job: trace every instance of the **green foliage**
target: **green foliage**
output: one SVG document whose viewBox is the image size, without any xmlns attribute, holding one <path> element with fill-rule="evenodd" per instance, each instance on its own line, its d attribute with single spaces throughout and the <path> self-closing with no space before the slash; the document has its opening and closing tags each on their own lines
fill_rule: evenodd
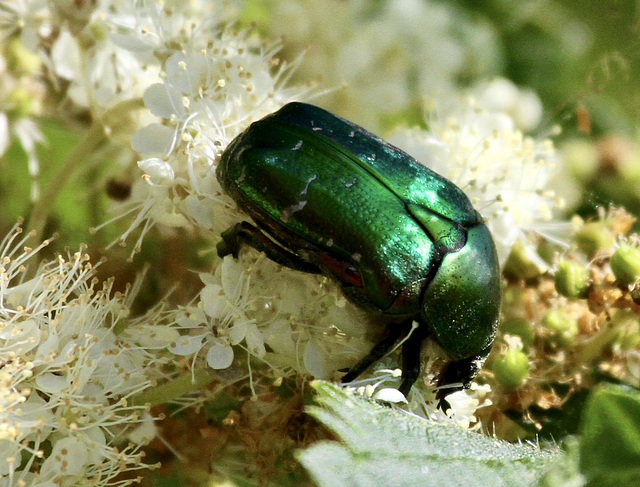
<svg viewBox="0 0 640 487">
<path fill-rule="evenodd" d="M 559 453 L 527 445 L 516 445 L 450 426 L 432 422 L 419 417 L 377 404 L 349 392 L 335 384 L 317 381 L 312 384 L 318 393 L 316 406 L 309 406 L 307 412 L 323 423 L 344 442 L 318 442 L 299 454 L 298 458 L 319 486 L 396 486 L 445 487 L 449 486 L 484 487 L 493 485 L 522 487 L 536 485 L 550 463 Z"/>
<path fill-rule="evenodd" d="M 612 385 L 603 385 L 594 389 L 586 405 L 582 420 L 580 454 L 580 467 L 588 481 L 587 486 L 623 486 L 640 485 L 640 391 L 628 387 Z"/>
<path fill-rule="evenodd" d="M 101 232 L 99 236 L 100 242 L 90 235 L 89 228 L 103 222 L 108 201 L 105 195 L 106 173 L 114 169 L 106 169 L 113 161 L 105 158 L 105 154 L 92 154 L 92 160 L 75 160 L 73 174 L 63 171 L 61 179 L 59 175 L 61 167 L 81 141 L 81 136 L 69 126 L 44 118 L 39 124 L 45 141 L 36 147 L 39 160 L 39 172 L 36 180 L 40 190 L 40 198 L 49 209 L 50 217 L 42 235 L 45 239 L 55 233 L 61 234 L 63 242 L 59 245 L 73 248 L 82 243 L 91 243 L 93 248 L 98 248 L 118 238 L 118 229 L 113 226 Z M 27 170 L 27 156 L 15 140 L 7 151 L 0 159 L 0 168 L 3 176 L 0 181 L 0 203 L 2 210 L 0 217 L 0 229 L 4 235 L 19 217 L 29 218 L 33 212 L 33 203 L 30 198 L 33 181 Z M 55 188 L 54 197 L 49 200 L 47 192 L 52 184 Z M 58 242 L 54 241 L 53 246 L 57 246 Z"/>
<path fill-rule="evenodd" d="M 319 442 L 298 454 L 298 458 L 320 487 L 331 486 L 455 486 L 490 486 L 588 487 L 640 485 L 640 391 L 628 387 L 610 384 L 599 386 L 590 394 L 581 416 L 580 436 L 568 436 L 563 444 L 563 454 L 555 449 L 542 449 L 527 445 L 517 445 L 423 419 L 367 400 L 331 383 L 316 381 L 312 385 L 317 392 L 317 405 L 308 407 L 307 412 L 326 425 L 342 442 Z"/>
</svg>

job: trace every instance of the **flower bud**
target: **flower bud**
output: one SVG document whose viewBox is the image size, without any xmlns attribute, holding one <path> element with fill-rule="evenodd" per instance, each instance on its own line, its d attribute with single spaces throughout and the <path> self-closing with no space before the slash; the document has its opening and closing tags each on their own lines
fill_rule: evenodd
<svg viewBox="0 0 640 487">
<path fill-rule="evenodd" d="M 492 363 L 492 367 L 496 380 L 504 387 L 513 389 L 519 387 L 529 377 L 529 361 L 527 355 L 522 350 L 522 344 L 519 339 L 514 340 L 510 340 L 509 347 L 504 353 L 494 359 Z"/>
<path fill-rule="evenodd" d="M 512 317 L 503 321 L 500 327 L 503 334 L 507 334 L 512 336 L 516 336 L 520 338 L 525 349 L 533 346 L 535 337 L 533 326 L 529 321 L 521 317 Z"/>
<path fill-rule="evenodd" d="M 540 275 L 544 270 L 535 261 L 535 256 L 532 251 L 527 248 L 522 242 L 517 241 L 512 247 L 505 264 L 505 272 L 519 279 L 528 280 L 534 279 Z"/>
<path fill-rule="evenodd" d="M 559 262 L 554 276 L 556 289 L 559 294 L 571 298 L 582 298 L 586 297 L 589 277 L 587 269 L 579 263 L 565 259 Z"/>
<path fill-rule="evenodd" d="M 606 251 L 612 247 L 614 243 L 614 237 L 611 231 L 605 223 L 600 221 L 586 223 L 576 234 L 573 239 L 583 253 L 584 252 L 590 258 L 594 256 L 599 252 Z"/>
<path fill-rule="evenodd" d="M 634 350 L 640 343 L 640 328 L 637 315 L 632 311 L 628 309 L 617 309 L 612 317 L 611 323 L 613 331 L 613 338 L 612 342 L 615 347 L 621 350 Z"/>
<path fill-rule="evenodd" d="M 562 347 L 570 344 L 579 331 L 578 322 L 576 318 L 570 313 L 562 309 L 555 309 L 548 312 L 542 319 L 542 325 L 551 332 L 550 340 L 557 345 Z"/>
<path fill-rule="evenodd" d="M 612 254 L 610 261 L 610 267 L 618 283 L 623 286 L 630 286 L 637 280 L 640 278 L 640 249 L 635 246 L 627 244 L 623 244 Z"/>
</svg>

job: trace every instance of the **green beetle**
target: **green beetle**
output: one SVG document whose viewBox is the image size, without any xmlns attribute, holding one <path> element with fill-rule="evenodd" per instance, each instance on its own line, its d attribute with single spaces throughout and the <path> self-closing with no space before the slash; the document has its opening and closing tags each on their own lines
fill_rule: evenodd
<svg viewBox="0 0 640 487">
<path fill-rule="evenodd" d="M 420 374 L 420 349 L 423 340 L 431 335 L 452 359 L 439 380 L 439 386 L 452 386 L 440 390 L 438 397 L 443 400 L 446 394 L 469 386 L 489 351 L 494 338 L 501 300 L 500 276 L 495 246 L 487 227 L 464 193 L 453 183 L 430 170 L 407 154 L 360 127 L 313 105 L 293 102 L 253 124 L 233 140 L 222 155 L 217 168 L 217 177 L 223 188 L 256 223 L 241 222 L 224 231 L 217 250 L 219 256 L 237 255 L 242 242 L 266 253 L 270 259 L 293 269 L 326 275 L 336 280 L 347 297 L 363 307 L 379 311 L 389 319 L 386 335 L 378 345 L 343 377 L 343 382 L 350 382 L 390 350 L 400 337 L 408 333 L 414 320 L 420 324 L 402 345 L 403 381 L 399 390 L 406 395 Z"/>
</svg>

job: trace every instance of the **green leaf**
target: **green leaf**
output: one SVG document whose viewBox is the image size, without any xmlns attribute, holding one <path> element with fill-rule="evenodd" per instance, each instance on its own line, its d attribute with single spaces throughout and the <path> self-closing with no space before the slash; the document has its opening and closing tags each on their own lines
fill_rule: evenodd
<svg viewBox="0 0 640 487">
<path fill-rule="evenodd" d="M 583 474 L 587 477 L 588 485 L 601 486 L 640 485 L 640 392 L 632 388 L 616 385 L 603 385 L 594 389 L 586 405 L 583 417 L 581 446 L 580 451 L 580 467 Z"/>
<path fill-rule="evenodd" d="M 319 442 L 298 454 L 298 458 L 320 487 L 399 486 L 441 487 L 458 486 L 471 487 L 536 485 L 550 463 L 557 456 L 557 452 L 543 451 L 530 445 L 516 445 L 450 426 L 432 422 L 399 410 L 383 406 L 354 394 L 333 383 L 316 381 L 311 384 L 318 392 L 316 399 L 318 406 L 308 406 L 307 412 L 332 430 L 343 442 Z"/>
<path fill-rule="evenodd" d="M 579 439 L 573 436 L 568 436 L 563 441 L 563 455 L 558 455 L 553 463 L 548 469 L 539 483 L 539 487 L 585 487 L 585 479 L 579 470 Z"/>
</svg>

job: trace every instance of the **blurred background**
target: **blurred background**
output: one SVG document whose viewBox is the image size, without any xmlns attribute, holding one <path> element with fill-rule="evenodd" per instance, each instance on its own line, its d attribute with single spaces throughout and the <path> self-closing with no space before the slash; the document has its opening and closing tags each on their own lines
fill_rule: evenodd
<svg viewBox="0 0 640 487">
<path fill-rule="evenodd" d="M 553 176 L 547 187 L 563 202 L 549 210 L 548 225 L 558 224 L 557 240 L 578 252 L 566 259 L 581 266 L 582 288 L 554 281 L 559 247 L 534 238 L 534 256 L 514 246 L 505 265 L 505 303 L 499 339 L 482 380 L 494 388 L 493 404 L 480 413 L 489 433 L 510 440 L 535 437 L 558 438 L 577 430 L 575 411 L 580 411 L 589 388 L 604 377 L 640 386 L 640 296 L 611 276 L 608 260 L 614 249 L 614 235 L 636 232 L 640 202 L 640 3 L 629 0 L 597 2 L 589 0 L 442 0 L 226 0 L 209 22 L 219 26 L 229 25 L 266 45 L 278 44 L 272 67 L 291 65 L 286 86 L 304 86 L 304 100 L 321 106 L 411 150 L 406 130 L 432 131 L 461 109 L 461 99 L 474 100 L 472 106 L 509 116 L 515 136 L 535 141 L 541 165 L 553 162 Z M 63 60 L 68 53 L 46 45 L 34 50 L 28 25 L 9 25 L 10 14 L 28 3 L 0 1 L 0 157 L 0 234 L 6 235 L 20 217 L 36 220 L 43 214 L 40 236 L 58 235 L 42 256 L 87 244 L 93 260 L 109 257 L 98 269 L 99 278 L 116 277 L 113 290 L 124 290 L 145 267 L 152 266 L 132 307 L 132 316 L 141 315 L 171 293 L 172 306 L 189 304 L 203 285 L 195 270 L 211 270 L 215 261 L 211 237 L 185 225 L 149 227 L 132 263 L 133 247 L 142 230 L 135 227 L 126 246 L 113 245 L 130 230 L 134 216 L 124 214 L 141 175 L 130 137 L 145 118 L 116 120 L 114 133 L 92 133 L 98 111 L 79 96 L 71 65 L 45 63 L 38 51 Z M 200 458 L 198 468 L 185 473 L 184 464 L 172 465 L 173 451 L 157 440 L 148 457 L 165 463 L 165 470 L 147 484 L 175 486 L 191 475 L 191 486 L 208 477 L 209 458 L 239 473 L 249 464 L 257 474 L 275 467 L 259 465 L 250 447 L 254 430 L 278 443 L 285 427 L 257 421 L 242 431 L 243 437 L 220 440 L 222 425 L 241 417 L 252 420 L 264 413 L 239 386 L 196 411 L 190 410 L 165 421 L 163 434 L 186 457 Z M 299 419 L 303 395 L 292 381 L 279 385 L 271 416 L 288 422 L 283 468 L 294 472 L 283 485 L 302 485 L 291 451 L 325 434 L 311 421 Z M 510 353 L 524 357 L 524 367 L 504 365 Z M 586 282 L 604 287 L 585 298 Z M 91 24 L 93 40 L 100 39 L 99 21 Z M 69 31 L 73 32 L 73 15 L 63 16 Z M 192 433 L 213 432 L 194 443 Z M 47 39 L 61 38 L 53 28 Z M 515 345 L 504 335 L 519 337 Z M 176 2 L 165 0 L 167 11 Z M 616 213 L 610 205 L 627 209 Z"/>
</svg>

